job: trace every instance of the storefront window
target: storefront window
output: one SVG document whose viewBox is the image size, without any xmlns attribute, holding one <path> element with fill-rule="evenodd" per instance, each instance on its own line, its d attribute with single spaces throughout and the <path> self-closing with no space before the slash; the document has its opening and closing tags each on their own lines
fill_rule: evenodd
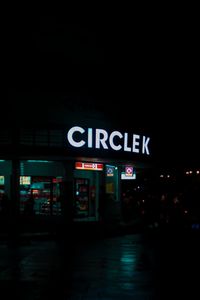
<svg viewBox="0 0 200 300">
<path fill-rule="evenodd" d="M 5 192 L 5 178 L 2 174 L 0 177 L 0 215 L 5 216 L 7 214 L 8 204 L 8 198 Z"/>
<path fill-rule="evenodd" d="M 49 216 L 56 215 L 61 215 L 60 191 L 59 184 L 60 179 L 50 177 L 36 176 L 20 176 L 20 213 L 24 215 L 30 215 L 28 216 L 37 215 Z"/>
</svg>

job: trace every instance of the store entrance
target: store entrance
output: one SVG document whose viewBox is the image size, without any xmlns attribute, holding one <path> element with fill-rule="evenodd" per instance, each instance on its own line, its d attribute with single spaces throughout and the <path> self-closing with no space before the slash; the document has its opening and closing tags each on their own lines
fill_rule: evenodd
<svg viewBox="0 0 200 300">
<path fill-rule="evenodd" d="M 73 212 L 73 216 L 75 221 L 98 221 L 99 219 L 99 195 L 102 178 L 103 174 L 97 171 L 92 171 L 83 170 L 85 171 L 79 170 L 75 170 L 74 187 L 74 195 Z"/>
</svg>

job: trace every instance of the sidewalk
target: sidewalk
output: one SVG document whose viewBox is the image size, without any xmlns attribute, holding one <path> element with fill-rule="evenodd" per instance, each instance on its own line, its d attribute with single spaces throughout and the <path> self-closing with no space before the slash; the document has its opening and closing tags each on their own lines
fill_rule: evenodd
<svg viewBox="0 0 200 300">
<path fill-rule="evenodd" d="M 23 300 L 71 299 L 102 300 L 120 299 L 161 300 L 176 298 L 180 300 L 184 296 L 189 299 L 196 299 L 200 297 L 198 272 L 200 267 L 199 255 L 200 249 L 196 239 L 191 236 L 183 236 L 157 235 L 152 233 L 151 235 L 141 234 L 132 234 L 108 237 L 103 239 L 79 239 L 60 241 L 62 240 L 37 240 L 33 239 L 28 243 L 10 247 L 5 243 L 0 243 L 0 296 L 1 300 L 8 299 L 14 295 L 16 299 Z"/>
<path fill-rule="evenodd" d="M 141 232 L 143 226 L 136 224 L 126 224 L 122 222 L 114 222 L 110 223 L 100 222 L 80 222 L 64 223 L 63 221 L 55 222 L 49 222 L 49 220 L 45 223 L 42 219 L 42 223 L 27 223 L 29 224 L 18 222 L 20 223 L 5 225 L 9 223 L 5 223 L 1 222 L 0 240 L 4 240 L 15 234 L 14 231 L 16 231 L 16 235 L 21 238 L 29 238 L 27 237 L 38 239 L 47 238 L 64 237 L 76 235 L 80 237 L 80 239 L 85 238 L 100 238 L 130 233 L 134 233 Z"/>
<path fill-rule="evenodd" d="M 137 222 L 124 223 L 124 222 L 113 223 L 91 222 L 76 222 L 69 224 L 59 224 L 59 226 L 51 226 L 49 229 L 40 227 L 44 231 L 39 231 L 39 227 L 35 228 L 28 228 L 32 230 L 16 231 L 16 242 L 18 239 L 19 243 L 27 242 L 30 240 L 63 240 L 68 239 L 72 240 L 76 239 L 83 240 L 93 240 L 112 237 L 118 236 L 122 236 L 132 234 L 141 234 L 162 233 L 175 234 L 178 232 L 183 233 L 187 233 L 196 234 L 200 233 L 199 227 L 197 228 L 192 226 L 189 228 L 176 228 L 168 226 L 169 227 L 162 227 L 157 224 L 145 225 L 141 223 Z M 1 231 L 0 236 L 0 241 L 11 241 L 13 237 L 15 238 L 14 234 L 9 235 L 9 231 L 5 232 Z"/>
</svg>

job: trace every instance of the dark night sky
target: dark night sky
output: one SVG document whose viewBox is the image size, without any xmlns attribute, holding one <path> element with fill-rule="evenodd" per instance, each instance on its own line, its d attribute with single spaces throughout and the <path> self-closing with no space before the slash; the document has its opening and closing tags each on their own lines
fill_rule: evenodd
<svg viewBox="0 0 200 300">
<path fill-rule="evenodd" d="M 20 105 L 26 110 L 27 98 L 32 98 L 35 104 L 45 108 L 46 105 L 51 106 L 50 100 L 59 105 L 68 107 L 73 104 L 78 108 L 83 104 L 87 107 L 94 106 L 100 110 L 106 110 L 118 120 L 125 116 L 125 126 L 143 128 L 155 134 L 163 148 L 177 155 L 198 157 L 199 145 L 199 119 L 198 107 L 199 93 L 199 80 L 198 76 L 199 58 L 198 32 L 194 18 L 178 15 L 163 15 L 151 16 L 132 14 L 125 15 L 104 13 L 93 14 L 89 13 L 77 14 L 74 18 L 68 10 L 67 14 L 37 12 L 10 16 L 6 23 L 5 45 L 8 75 L 8 105 L 12 102 L 13 107 Z"/>
</svg>

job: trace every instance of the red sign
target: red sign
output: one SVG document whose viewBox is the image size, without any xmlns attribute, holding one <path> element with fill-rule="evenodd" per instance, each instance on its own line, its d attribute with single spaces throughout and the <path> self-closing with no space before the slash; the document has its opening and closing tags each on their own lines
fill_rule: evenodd
<svg viewBox="0 0 200 300">
<path fill-rule="evenodd" d="M 90 163 L 76 162 L 75 165 L 75 169 L 86 170 L 102 171 L 103 169 L 103 164 L 95 163 Z"/>
</svg>

